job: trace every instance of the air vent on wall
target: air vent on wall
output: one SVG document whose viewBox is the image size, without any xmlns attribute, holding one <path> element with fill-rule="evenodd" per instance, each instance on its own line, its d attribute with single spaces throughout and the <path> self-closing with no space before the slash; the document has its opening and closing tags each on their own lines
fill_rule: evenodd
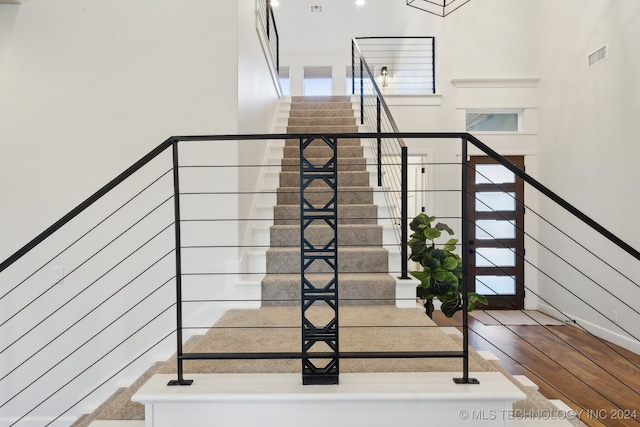
<svg viewBox="0 0 640 427">
<path fill-rule="evenodd" d="M 311 5 L 310 8 L 310 12 L 313 13 L 321 13 L 325 10 L 323 10 L 323 5 Z"/>
<path fill-rule="evenodd" d="M 593 66 L 601 62 L 606 59 L 607 59 L 608 55 L 608 46 L 606 45 L 592 53 L 588 56 L 588 68 Z"/>
</svg>

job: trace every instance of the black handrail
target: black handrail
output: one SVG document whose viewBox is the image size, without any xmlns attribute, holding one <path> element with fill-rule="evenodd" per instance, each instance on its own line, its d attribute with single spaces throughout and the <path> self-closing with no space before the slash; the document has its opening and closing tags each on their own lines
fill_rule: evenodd
<svg viewBox="0 0 640 427">
<path fill-rule="evenodd" d="M 517 176 L 526 182 L 559 205 L 620 248 L 640 261 L 640 252 L 618 237 L 594 220 L 572 205 L 564 199 L 536 180 L 517 167 L 478 139 L 469 134 L 469 140 L 472 144 L 507 168 Z"/>
<path fill-rule="evenodd" d="M 373 89 L 374 89 L 376 97 L 380 100 L 381 106 L 385 113 L 394 132 L 399 132 L 398 127 L 392 115 L 376 82 L 373 74 L 363 55 L 355 37 L 352 41 L 352 46 L 354 47 L 354 51 L 357 52 L 359 57 L 362 64 L 362 69 L 365 70 L 368 77 L 371 80 Z M 404 142 L 401 137 L 398 137 L 399 142 L 400 146 L 405 146 Z M 355 80 L 354 71 L 352 68 L 352 76 Z"/>
<path fill-rule="evenodd" d="M 0 264 L 0 272 L 3 271 L 61 228 L 112 190 L 125 180 L 151 161 L 171 146 L 173 139 L 169 138 L 112 180 L 49 227 L 13 254 Z"/>
<path fill-rule="evenodd" d="M 467 138 L 470 143 L 507 168 L 519 177 L 571 213 L 576 217 L 627 253 L 640 261 L 640 252 L 601 225 L 535 179 L 518 168 L 471 134 L 463 132 L 422 133 L 416 132 L 395 132 L 391 133 L 343 133 L 321 134 L 261 134 L 174 136 L 169 138 L 127 169 L 48 228 L 5 260 L 0 265 L 0 273 L 6 269 L 59 229 L 92 205 L 134 173 L 173 145 L 174 142 L 201 141 L 248 140 L 297 139 L 314 136 L 319 138 L 324 135 L 340 138 L 398 139 L 409 138 L 438 139 L 460 139 Z M 382 102 L 383 109 L 386 105 Z"/>
<path fill-rule="evenodd" d="M 271 52 L 275 57 L 273 58 L 275 62 L 276 72 L 279 73 L 280 65 L 280 61 L 279 36 L 272 5 L 271 4 L 271 0 L 267 0 L 263 3 L 264 7 L 264 11 L 261 4 L 260 12 L 264 14 L 264 21 L 265 29 L 267 40 L 271 41 L 275 39 L 275 52 Z M 272 32 L 272 27 L 275 38 L 271 38 Z"/>
<path fill-rule="evenodd" d="M 268 15 L 267 20 L 272 22 L 275 35 L 275 39 L 276 51 L 275 53 L 276 57 L 276 70 L 279 74 L 280 64 L 280 57 L 279 40 L 279 36 L 277 27 L 273 10 L 273 8 L 268 1 Z M 271 40 L 269 31 L 267 35 L 270 41 Z"/>
<path fill-rule="evenodd" d="M 409 253 L 408 252 L 408 196 L 406 183 L 408 170 L 408 153 L 406 145 L 401 137 L 396 137 L 401 154 L 401 178 L 403 182 L 400 189 L 401 193 L 400 236 L 401 268 L 400 279 L 409 279 L 408 264 Z M 366 70 L 366 78 L 370 80 L 376 97 L 376 110 L 377 132 L 381 133 L 381 110 L 384 110 L 387 119 L 393 131 L 398 133 L 399 129 L 385 101 L 359 45 L 356 38 L 352 38 L 352 64 L 355 64 L 355 57 L 356 51 L 359 58 L 360 64 L 360 98 L 361 122 L 363 125 L 364 115 L 364 91 L 363 87 L 364 75 L 364 70 Z M 382 186 L 382 164 L 381 157 L 382 137 L 377 137 L 378 186 Z M 352 81 L 355 82 L 355 70 L 352 66 Z"/>
</svg>

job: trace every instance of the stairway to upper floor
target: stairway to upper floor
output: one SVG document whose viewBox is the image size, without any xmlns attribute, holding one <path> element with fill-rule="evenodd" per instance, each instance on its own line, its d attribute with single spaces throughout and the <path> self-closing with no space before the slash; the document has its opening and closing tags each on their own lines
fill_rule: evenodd
<svg viewBox="0 0 640 427">
<path fill-rule="evenodd" d="M 370 176 L 360 138 L 345 138 L 338 141 L 338 259 L 340 279 L 339 298 L 342 304 L 395 304 L 395 280 L 389 274 L 389 253 L 383 246 L 383 228 L 377 222 L 378 208 L 374 203 L 374 191 L 370 184 Z M 274 224 L 270 229 L 270 247 L 266 253 L 266 275 L 262 281 L 262 305 L 298 305 L 300 300 L 300 175 L 299 171 L 300 141 L 296 139 L 287 139 L 284 145 L 276 204 L 274 208 Z M 290 134 L 337 133 L 357 133 L 358 129 L 350 97 L 293 97 L 286 130 Z M 319 138 L 313 142 L 305 150 L 305 157 L 313 164 L 326 164 L 332 155 L 331 149 Z M 327 224 L 309 226 L 305 232 L 305 238 L 311 242 L 324 242 L 333 231 Z M 323 188 L 310 186 L 306 191 L 306 196 L 313 205 L 326 203 L 332 197 Z M 331 270 L 327 264 L 315 264 L 306 273 L 329 274 Z"/>
</svg>

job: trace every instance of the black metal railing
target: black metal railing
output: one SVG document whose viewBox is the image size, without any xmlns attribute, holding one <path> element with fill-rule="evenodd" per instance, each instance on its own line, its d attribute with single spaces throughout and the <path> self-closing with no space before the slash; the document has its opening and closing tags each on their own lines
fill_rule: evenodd
<svg viewBox="0 0 640 427">
<path fill-rule="evenodd" d="M 262 28 L 268 41 L 271 60 L 275 68 L 276 74 L 279 73 L 280 67 L 280 51 L 278 30 L 272 5 L 270 0 L 260 0 L 258 3 L 258 11 L 260 15 Z"/>
<path fill-rule="evenodd" d="M 409 232 L 408 223 L 408 210 L 407 177 L 408 153 L 406 145 L 401 138 L 385 138 L 377 137 L 369 140 L 375 161 L 377 174 L 377 186 L 382 188 L 390 214 L 393 219 L 399 251 L 401 255 L 400 278 L 405 279 L 409 278 L 408 271 L 408 248 L 407 244 Z M 369 133 L 380 133 L 397 134 L 399 130 L 384 99 L 375 77 L 356 39 L 352 39 L 352 48 L 353 94 L 359 96 L 360 106 L 360 123 Z"/>
<path fill-rule="evenodd" d="M 360 56 L 366 58 L 367 66 L 381 91 L 386 95 L 419 95 L 434 94 L 436 89 L 435 72 L 435 38 L 423 36 L 416 37 L 400 36 L 398 37 L 357 37 L 353 39 Z M 357 77 L 357 71 L 353 77 Z"/>
<path fill-rule="evenodd" d="M 384 102 L 377 97 L 363 108 L 365 121 L 375 116 L 374 132 L 322 135 L 278 134 L 171 137 L 6 260 L 0 264 L 2 317 L 0 357 L 5 368 L 0 383 L 7 392 L 0 403 L 0 413 L 15 425 L 32 416 L 48 420 L 46 424 L 77 416 L 79 404 L 89 397 L 107 394 L 119 374 L 134 371 L 153 352 L 166 353 L 167 346 L 177 352 L 175 384 L 186 385 L 183 362 L 198 360 L 303 359 L 305 352 L 214 352 L 186 350 L 182 345 L 193 331 L 210 329 L 218 314 L 241 303 L 260 303 L 260 295 L 249 297 L 227 292 L 229 281 L 246 274 L 259 284 L 264 268 L 228 266 L 225 261 L 237 258 L 242 249 L 266 251 L 267 247 L 257 242 L 247 247 L 233 238 L 239 222 L 249 221 L 264 225 L 272 224 L 272 217 L 236 211 L 240 199 L 275 195 L 273 188 L 258 193 L 238 187 L 236 177 L 247 168 L 258 168 L 265 177 L 280 170 L 280 164 L 256 165 L 238 163 L 236 144 L 241 140 L 264 144 L 292 140 L 327 139 L 331 141 L 354 138 L 375 142 L 371 165 L 381 169 L 382 186 L 391 188 L 392 199 L 407 198 L 406 148 L 387 152 L 385 147 L 409 139 L 436 145 L 460 144 L 461 162 L 424 165 L 431 168 L 456 168 L 460 185 L 445 190 L 455 195 L 461 255 L 465 263 L 464 295 L 475 283 L 468 275 L 469 267 L 479 256 L 468 236 L 469 227 L 478 227 L 466 215 L 470 191 L 463 176 L 477 172 L 466 163 L 469 146 L 493 159 L 522 180 L 552 206 L 526 206 L 528 212 L 535 212 L 537 233 L 527 230 L 529 255 L 523 258 L 536 278 L 520 283 L 549 313 L 589 330 L 588 320 L 593 313 L 611 324 L 630 342 L 640 342 L 636 328 L 640 315 L 628 296 L 638 293 L 637 265 L 639 252 L 468 133 L 415 133 L 383 132 Z M 471 382 L 469 368 L 468 323 L 466 314 L 462 319 L 463 343 L 459 351 L 342 352 L 306 354 L 311 358 L 342 358 L 458 358 L 462 360 L 462 382 Z M 410 216 L 405 205 L 399 216 L 394 210 L 390 217 L 406 225 Z M 51 268 L 63 265 L 66 273 L 51 283 Z M 620 315 L 618 320 L 611 310 L 600 308 L 604 301 Z"/>
<path fill-rule="evenodd" d="M 168 240 L 174 222 L 171 207 L 170 179 L 172 168 L 163 152 L 171 143 L 166 141 L 0 264 L 1 302 L 2 306 L 0 356 L 2 360 L 0 414 L 11 426 L 26 423 L 71 424 L 77 416 L 77 404 L 93 397 L 104 401 L 118 380 L 117 375 L 131 375 L 133 366 L 139 363 L 146 364 L 156 356 L 152 352 L 170 352 L 172 345 L 168 338 L 175 332 L 174 300 L 167 297 L 175 277 L 172 265 L 173 239 Z"/>
</svg>

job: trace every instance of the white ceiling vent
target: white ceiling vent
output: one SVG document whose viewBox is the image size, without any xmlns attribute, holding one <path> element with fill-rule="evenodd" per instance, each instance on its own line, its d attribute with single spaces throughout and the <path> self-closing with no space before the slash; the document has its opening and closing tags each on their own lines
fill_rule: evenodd
<svg viewBox="0 0 640 427">
<path fill-rule="evenodd" d="M 589 68 L 607 59 L 608 55 L 608 47 L 609 46 L 605 45 L 588 56 L 588 68 Z"/>
<path fill-rule="evenodd" d="M 313 13 L 320 13 L 324 12 L 324 8 L 323 5 L 311 5 L 310 8 L 310 12 Z"/>
</svg>

